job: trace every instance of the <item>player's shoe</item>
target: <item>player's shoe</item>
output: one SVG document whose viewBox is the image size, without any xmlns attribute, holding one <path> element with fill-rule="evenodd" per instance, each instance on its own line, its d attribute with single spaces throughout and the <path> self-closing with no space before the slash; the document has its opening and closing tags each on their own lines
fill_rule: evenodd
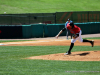
<svg viewBox="0 0 100 75">
<path fill-rule="evenodd" d="M 70 55 L 71 53 L 72 52 L 67 52 L 63 55 Z"/>
<path fill-rule="evenodd" d="M 92 48 L 94 45 L 94 40 L 92 40 L 91 45 L 92 43 Z"/>
</svg>

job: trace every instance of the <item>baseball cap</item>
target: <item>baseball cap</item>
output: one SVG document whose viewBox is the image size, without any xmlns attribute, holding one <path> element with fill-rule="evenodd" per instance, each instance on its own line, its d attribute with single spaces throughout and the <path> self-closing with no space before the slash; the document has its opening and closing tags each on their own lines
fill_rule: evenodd
<svg viewBox="0 0 100 75">
<path fill-rule="evenodd" d="M 70 22 L 69 25 L 72 26 L 75 24 L 72 22 Z"/>
<path fill-rule="evenodd" d="M 67 20 L 70 21 L 70 19 Z"/>
</svg>

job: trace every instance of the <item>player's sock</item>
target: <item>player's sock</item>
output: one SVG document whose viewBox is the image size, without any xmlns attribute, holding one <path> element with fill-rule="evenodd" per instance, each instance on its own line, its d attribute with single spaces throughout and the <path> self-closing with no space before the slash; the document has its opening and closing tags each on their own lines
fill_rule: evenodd
<svg viewBox="0 0 100 75">
<path fill-rule="evenodd" d="M 84 39 L 83 38 L 83 42 L 88 42 L 92 43 L 92 41 Z"/>
<path fill-rule="evenodd" d="M 68 51 L 68 53 L 71 53 L 71 51 L 74 45 L 74 43 L 71 43 L 70 47 Z"/>
<path fill-rule="evenodd" d="M 93 48 L 94 44 L 94 41 L 90 41 L 90 40 L 83 39 L 83 42 L 90 42 Z"/>
</svg>

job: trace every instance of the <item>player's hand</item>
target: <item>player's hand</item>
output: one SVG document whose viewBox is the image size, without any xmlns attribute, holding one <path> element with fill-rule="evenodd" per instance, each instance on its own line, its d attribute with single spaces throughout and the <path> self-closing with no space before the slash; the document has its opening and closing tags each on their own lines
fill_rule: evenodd
<svg viewBox="0 0 100 75">
<path fill-rule="evenodd" d="M 58 36 L 59 35 L 55 36 L 58 40 Z"/>
</svg>

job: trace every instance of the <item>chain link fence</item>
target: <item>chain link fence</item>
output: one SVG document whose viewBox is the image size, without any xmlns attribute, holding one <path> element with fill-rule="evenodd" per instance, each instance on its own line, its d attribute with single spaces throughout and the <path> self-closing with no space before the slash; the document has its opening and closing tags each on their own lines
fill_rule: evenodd
<svg viewBox="0 0 100 75">
<path fill-rule="evenodd" d="M 47 24 L 54 24 L 61 23 L 65 23 L 68 19 L 69 18 L 75 23 L 91 22 L 100 22 L 100 11 L 82 11 L 84 12 L 80 11 L 82 12 L 63 12 L 49 13 L 34 13 L 20 14 L 0 14 L 0 25 L 24 25 L 35 24 L 39 23 L 42 24 L 40 23 Z"/>
</svg>

